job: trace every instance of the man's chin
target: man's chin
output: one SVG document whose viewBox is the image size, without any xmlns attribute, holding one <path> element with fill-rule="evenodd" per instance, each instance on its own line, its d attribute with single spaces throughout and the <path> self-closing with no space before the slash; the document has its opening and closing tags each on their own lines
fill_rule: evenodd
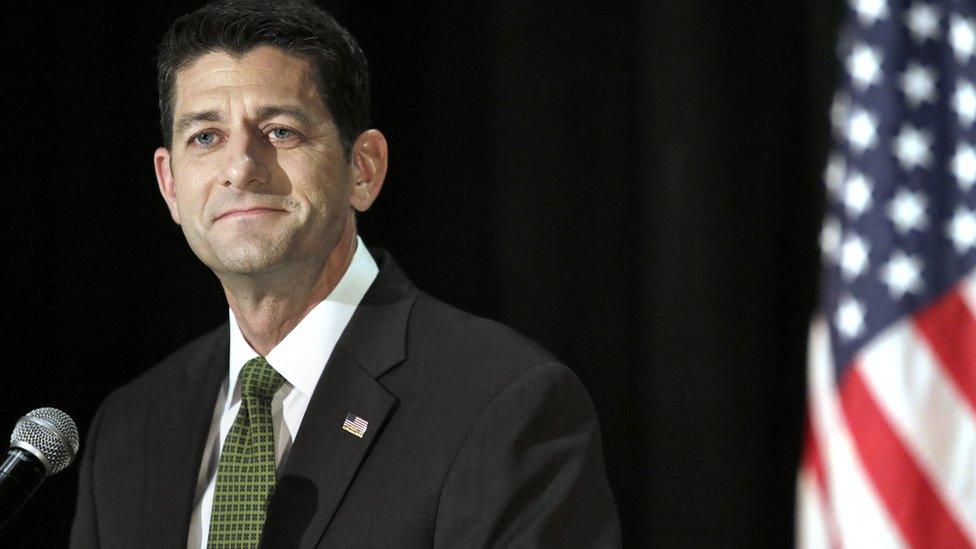
<svg viewBox="0 0 976 549">
<path fill-rule="evenodd" d="M 218 251 L 214 263 L 211 267 L 214 271 L 238 275 L 255 275 L 276 270 L 283 262 L 282 254 L 277 250 L 267 246 L 266 247 L 244 246 L 226 247 Z"/>
</svg>

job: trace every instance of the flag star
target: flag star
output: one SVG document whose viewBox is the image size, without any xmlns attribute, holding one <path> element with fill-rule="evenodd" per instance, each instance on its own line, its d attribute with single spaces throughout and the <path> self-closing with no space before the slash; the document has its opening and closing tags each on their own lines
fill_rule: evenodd
<svg viewBox="0 0 976 549">
<path fill-rule="evenodd" d="M 931 154 L 932 136 L 927 132 L 918 130 L 906 124 L 902 128 L 899 134 L 895 137 L 893 145 L 894 152 L 905 171 L 917 167 L 928 167 L 931 162 Z"/>
<path fill-rule="evenodd" d="M 907 101 L 913 108 L 917 108 L 922 102 L 934 103 L 936 98 L 936 76 L 934 71 L 916 63 L 910 63 L 907 67 L 901 78 L 901 87 Z"/>
<path fill-rule="evenodd" d="M 919 2 L 914 2 L 911 7 L 907 12 L 905 19 L 906 23 L 912 34 L 914 39 L 919 42 L 923 42 L 928 39 L 935 40 L 939 39 L 939 20 L 940 14 L 932 5 Z"/>
<path fill-rule="evenodd" d="M 887 3 L 886 0 L 852 0 L 853 7 L 857 13 L 859 18 L 863 24 L 869 26 L 878 20 L 886 17 L 888 13 Z"/>
<path fill-rule="evenodd" d="M 856 152 L 861 153 L 870 148 L 874 145 L 877 139 L 877 118 L 864 109 L 858 108 L 852 112 L 847 122 L 846 132 L 848 141 Z"/>
<path fill-rule="evenodd" d="M 918 294 L 922 288 L 921 272 L 923 264 L 919 257 L 909 257 L 901 251 L 897 251 L 881 269 L 881 279 L 888 287 L 890 295 L 895 299 L 899 299 L 907 293 Z"/>
<path fill-rule="evenodd" d="M 847 70 L 851 76 L 854 84 L 858 89 L 863 90 L 867 88 L 871 85 L 877 83 L 881 75 L 881 55 L 877 50 L 863 43 L 859 43 L 853 47 L 850 55 L 847 60 Z"/>
<path fill-rule="evenodd" d="M 840 254 L 840 265 L 842 273 L 846 279 L 851 280 L 855 279 L 861 275 L 868 266 L 868 258 L 869 248 L 864 239 L 856 235 L 846 237 L 841 245 Z"/>
<path fill-rule="evenodd" d="M 852 172 L 844 184 L 843 201 L 849 217 L 855 218 L 859 216 L 871 205 L 872 199 L 872 186 L 870 180 L 862 174 L 858 172 Z"/>
<path fill-rule="evenodd" d="M 976 149 L 966 143 L 962 143 L 957 146 L 957 150 L 951 161 L 951 169 L 960 187 L 964 191 L 968 191 L 976 181 Z"/>
<path fill-rule="evenodd" d="M 962 254 L 972 247 L 976 246 L 976 213 L 962 207 L 958 207 L 948 224 L 947 231 L 947 235 L 952 241 L 957 253 Z"/>
<path fill-rule="evenodd" d="M 828 190 L 833 197 L 839 198 L 843 189 L 844 180 L 846 172 L 846 164 L 843 157 L 839 154 L 835 152 L 829 156 L 824 175 L 824 179 Z"/>
<path fill-rule="evenodd" d="M 969 58 L 976 52 L 976 30 L 971 20 L 958 16 L 954 16 L 950 24 L 949 36 L 949 40 L 957 58 L 958 62 L 963 63 L 968 62 Z"/>
<path fill-rule="evenodd" d="M 819 243 L 824 257 L 836 262 L 840 246 L 841 236 L 841 223 L 836 219 L 830 218 L 825 221 L 822 229 L 820 235 Z"/>
<path fill-rule="evenodd" d="M 906 234 L 913 230 L 921 231 L 927 227 L 928 222 L 925 210 L 927 202 L 922 192 L 913 192 L 906 189 L 900 189 L 888 206 L 887 213 L 897 231 L 902 234 Z"/>
<path fill-rule="evenodd" d="M 858 301 L 852 297 L 848 296 L 841 301 L 836 312 L 835 319 L 836 326 L 840 334 L 846 339 L 853 339 L 861 335 L 864 329 L 864 319 L 866 312 L 864 306 Z"/>
<path fill-rule="evenodd" d="M 967 127 L 973 124 L 976 119 L 976 89 L 971 82 L 960 80 L 957 84 L 955 92 L 952 99 L 952 106 L 958 116 L 960 123 Z"/>
</svg>

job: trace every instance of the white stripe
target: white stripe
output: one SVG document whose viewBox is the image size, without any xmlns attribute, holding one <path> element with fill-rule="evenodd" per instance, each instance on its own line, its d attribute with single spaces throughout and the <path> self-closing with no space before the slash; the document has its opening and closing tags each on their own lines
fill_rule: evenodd
<svg viewBox="0 0 976 549">
<path fill-rule="evenodd" d="M 857 454 L 837 399 L 833 365 L 827 324 L 823 317 L 816 317 L 811 326 L 808 355 L 812 434 L 817 437 L 827 478 L 829 506 L 833 514 L 841 547 L 850 548 L 898 548 L 906 545 L 882 502 L 878 498 Z"/>
<path fill-rule="evenodd" d="M 796 536 L 796 546 L 800 549 L 830 549 L 829 528 L 827 524 L 827 517 L 824 512 L 824 505 L 823 496 L 820 492 L 813 470 L 805 467 L 800 471 L 797 484 L 797 506 L 798 522 Z"/>
<path fill-rule="evenodd" d="M 976 271 L 973 271 L 966 276 L 960 285 L 960 292 L 970 311 L 976 312 Z"/>
<path fill-rule="evenodd" d="M 943 370 L 923 339 L 908 322 L 901 322 L 888 329 L 865 349 L 860 367 L 866 383 L 894 430 L 916 458 L 922 471 L 932 482 L 936 491 L 972 543 L 976 544 L 976 423 L 969 405 Z"/>
</svg>

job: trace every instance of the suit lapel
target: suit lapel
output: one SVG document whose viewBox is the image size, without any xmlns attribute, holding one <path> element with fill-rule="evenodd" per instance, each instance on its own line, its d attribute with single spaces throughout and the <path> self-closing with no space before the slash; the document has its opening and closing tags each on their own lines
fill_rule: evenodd
<svg viewBox="0 0 976 549">
<path fill-rule="evenodd" d="M 364 297 L 342 335 L 315 390 L 270 502 L 264 530 L 262 547 L 314 547 L 330 523 L 346 491 L 395 407 L 397 399 L 376 380 L 386 371 L 406 359 L 406 326 L 417 290 L 384 251 L 372 251 L 381 271 Z M 341 425 L 350 413 L 369 422 L 361 438 L 344 430 Z"/>
<path fill-rule="evenodd" d="M 322 382 L 317 387 L 272 497 L 264 533 L 265 542 L 262 547 L 313 547 L 330 521 L 341 499 L 371 445 L 397 400 L 381 386 L 345 351 L 337 348 L 329 362 Z M 369 421 L 362 439 L 342 429 L 343 423 L 349 413 Z"/>
<path fill-rule="evenodd" d="M 213 409 L 221 383 L 226 376 L 228 357 L 228 328 L 224 324 L 212 338 L 212 344 L 204 344 L 199 352 L 187 362 L 184 383 L 173 391 L 160 397 L 151 405 L 148 419 L 147 478 L 145 540 L 152 540 L 153 545 L 174 547 L 186 544 L 194 494 L 202 455 L 213 414 Z"/>
</svg>

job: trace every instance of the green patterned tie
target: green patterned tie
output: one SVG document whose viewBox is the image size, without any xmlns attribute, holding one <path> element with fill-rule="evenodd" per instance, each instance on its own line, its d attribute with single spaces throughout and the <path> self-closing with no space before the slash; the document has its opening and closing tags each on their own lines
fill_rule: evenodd
<svg viewBox="0 0 976 549">
<path fill-rule="evenodd" d="M 276 482 L 274 439 L 271 405 L 272 397 L 285 380 L 263 358 L 259 357 L 247 362 L 241 372 L 242 400 L 238 414 L 224 442 L 218 463 L 208 542 L 208 548 L 252 548 L 258 545 L 265 520 L 267 502 Z"/>
</svg>

